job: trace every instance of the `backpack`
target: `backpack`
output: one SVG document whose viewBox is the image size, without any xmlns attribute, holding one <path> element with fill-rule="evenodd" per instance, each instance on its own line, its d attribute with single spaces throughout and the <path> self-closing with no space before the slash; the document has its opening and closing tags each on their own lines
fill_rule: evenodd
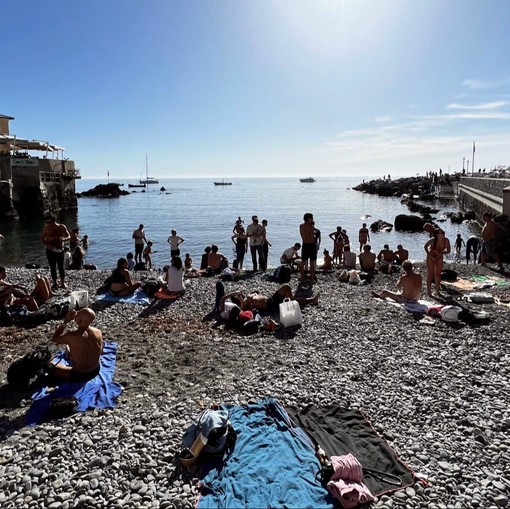
<svg viewBox="0 0 510 509">
<path fill-rule="evenodd" d="M 273 274 L 273 277 L 276 282 L 281 283 L 286 283 L 290 282 L 292 273 L 292 268 L 288 265 L 280 265 L 280 266 L 276 268 Z"/>
<path fill-rule="evenodd" d="M 28 387 L 33 379 L 41 373 L 43 369 L 47 366 L 52 357 L 51 351 L 47 348 L 41 348 L 25 355 L 19 359 L 15 360 L 9 367 L 7 373 L 7 380 L 10 385 L 15 388 L 23 388 Z"/>
<path fill-rule="evenodd" d="M 235 435 L 229 420 L 229 413 L 225 410 L 204 410 L 198 417 L 196 422 L 189 427 L 185 432 L 182 441 L 183 448 L 179 455 L 179 458 L 182 465 L 187 467 L 192 466 L 197 463 L 201 454 L 218 455 L 222 454 L 233 441 Z"/>
</svg>

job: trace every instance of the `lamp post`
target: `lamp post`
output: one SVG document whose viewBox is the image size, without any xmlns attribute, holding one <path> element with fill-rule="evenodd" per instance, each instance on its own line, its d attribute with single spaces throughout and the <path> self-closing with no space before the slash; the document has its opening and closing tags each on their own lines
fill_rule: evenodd
<svg viewBox="0 0 510 509">
<path fill-rule="evenodd" d="M 465 157 L 463 157 L 463 172 L 465 169 Z"/>
</svg>

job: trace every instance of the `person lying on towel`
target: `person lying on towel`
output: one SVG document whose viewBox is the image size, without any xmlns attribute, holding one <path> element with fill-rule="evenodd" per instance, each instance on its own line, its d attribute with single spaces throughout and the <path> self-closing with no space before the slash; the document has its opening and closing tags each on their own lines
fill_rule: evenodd
<svg viewBox="0 0 510 509">
<path fill-rule="evenodd" d="M 384 290 L 380 293 L 372 292 L 372 296 L 374 297 L 383 299 L 387 297 L 392 299 L 397 302 L 402 303 L 415 303 L 420 299 L 422 287 L 422 279 L 421 275 L 414 272 L 412 263 L 407 260 L 402 265 L 404 272 L 397 282 L 397 288 L 402 291 L 400 293 L 396 293 Z"/>
<path fill-rule="evenodd" d="M 91 324 L 95 318 L 95 314 L 93 310 L 89 308 L 84 308 L 78 311 L 70 310 L 65 317 L 63 323 L 58 326 L 53 336 L 53 341 L 58 344 L 67 345 L 69 349 L 70 366 L 63 365 L 59 363 L 53 365 L 50 375 L 67 380 L 71 382 L 84 382 L 90 380 L 98 375 L 100 370 L 100 358 L 103 347 L 103 339 L 102 332 L 98 329 L 91 326 Z M 67 325 L 73 320 L 78 327 L 74 330 L 66 330 Z"/>
</svg>

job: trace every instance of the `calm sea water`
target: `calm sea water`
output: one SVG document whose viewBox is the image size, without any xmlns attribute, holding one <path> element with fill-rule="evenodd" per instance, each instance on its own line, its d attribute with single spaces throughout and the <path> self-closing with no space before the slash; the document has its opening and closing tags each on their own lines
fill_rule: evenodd
<svg viewBox="0 0 510 509">
<path fill-rule="evenodd" d="M 392 223 L 396 215 L 409 212 L 398 198 L 383 198 L 354 191 L 350 189 L 362 180 L 358 178 L 320 178 L 313 184 L 301 184 L 298 178 L 250 179 L 232 179 L 232 186 L 213 186 L 213 179 L 175 179 L 161 180 L 159 185 L 150 186 L 145 192 L 137 191 L 117 199 L 80 198 L 78 211 L 62 214 L 59 219 L 70 229 L 78 225 L 82 235 L 89 235 L 89 248 L 85 259 L 101 268 L 112 268 L 118 258 L 134 250 L 132 232 L 141 223 L 145 224 L 146 238 L 154 242 L 153 263 L 157 268 L 169 263 L 169 245 L 166 241 L 172 228 L 186 241 L 181 247 L 181 254 L 189 252 L 194 261 L 194 265 L 198 265 L 205 246 L 215 243 L 229 259 L 233 260 L 232 226 L 239 215 L 245 220 L 245 226 L 251 222 L 251 215 L 257 214 L 260 221 L 265 218 L 269 221 L 267 237 L 270 243 L 269 266 L 278 266 L 280 254 L 295 242 L 300 241 L 299 228 L 305 212 L 314 213 L 316 225 L 322 232 L 322 246 L 331 250 L 332 242 L 327 236 L 339 225 L 346 229 L 353 244 L 357 249 L 357 233 L 363 221 L 369 225 L 380 218 Z M 0 224 L 0 231 L 5 237 L 0 243 L 0 265 L 17 266 L 30 262 L 46 265 L 45 251 L 38 239 L 44 225 L 41 220 L 16 221 Z M 412 260 L 424 260 L 423 246 L 428 237 L 422 233 L 412 234 L 392 231 L 372 235 L 371 245 L 377 253 L 387 242 L 394 249 L 399 242 L 409 249 Z M 447 221 L 442 224 L 452 242 L 458 232 L 465 238 L 478 231 L 477 225 L 454 225 Z M 88 190 L 105 181 L 83 179 L 76 182 L 77 192 Z M 442 211 L 457 210 L 457 203 L 452 201 L 440 203 Z M 250 256 L 245 261 L 245 268 L 251 268 Z M 162 185 L 167 189 L 167 193 L 158 191 Z M 123 182 L 126 190 L 128 182 L 136 183 L 132 180 Z M 368 213 L 371 217 L 363 219 Z"/>
</svg>

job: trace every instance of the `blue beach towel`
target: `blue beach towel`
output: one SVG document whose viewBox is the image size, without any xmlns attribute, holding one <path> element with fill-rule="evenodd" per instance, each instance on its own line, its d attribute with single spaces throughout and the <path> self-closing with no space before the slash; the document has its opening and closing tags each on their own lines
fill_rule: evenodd
<svg viewBox="0 0 510 509">
<path fill-rule="evenodd" d="M 55 391 L 49 393 L 47 386 L 39 390 L 32 396 L 33 403 L 27 414 L 25 421 L 26 426 L 33 426 L 42 422 L 54 398 L 65 398 L 74 396 L 78 402 L 77 411 L 83 412 L 90 408 L 115 408 L 116 400 L 123 390 L 121 385 L 113 381 L 116 359 L 117 343 L 111 342 L 105 342 L 103 346 L 103 352 L 100 359 L 100 374 L 87 382 L 72 383 L 63 381 Z M 58 358 L 64 365 L 70 365 L 60 354 Z"/>
<path fill-rule="evenodd" d="M 117 302 L 122 303 L 133 304 L 150 305 L 151 300 L 143 290 L 137 289 L 134 294 L 125 297 L 121 297 L 115 296 L 108 291 L 106 293 L 97 295 L 95 298 L 96 301 L 111 302 Z"/>
<path fill-rule="evenodd" d="M 245 406 L 221 405 L 221 409 L 229 411 L 231 423 L 237 435 L 234 450 L 221 461 L 204 466 L 200 483 L 201 495 L 197 509 L 228 508 L 236 507 L 269 508 L 283 507 L 288 508 L 333 508 L 333 501 L 327 490 L 322 487 L 319 474 L 320 466 L 310 440 L 302 430 L 293 426 L 281 404 L 275 399 L 268 398 Z"/>
</svg>

